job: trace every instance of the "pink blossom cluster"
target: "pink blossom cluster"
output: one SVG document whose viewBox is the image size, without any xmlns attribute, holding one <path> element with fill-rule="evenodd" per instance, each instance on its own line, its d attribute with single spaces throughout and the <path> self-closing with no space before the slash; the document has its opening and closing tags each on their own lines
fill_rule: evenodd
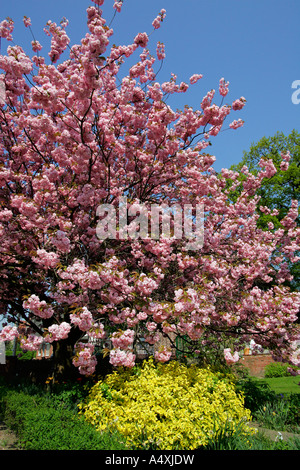
<svg viewBox="0 0 300 470">
<path fill-rule="evenodd" d="M 58 254 L 54 252 L 49 252 L 44 249 L 38 249 L 35 256 L 32 258 L 35 263 L 43 269 L 55 268 L 58 264 L 60 260 L 60 258 Z"/>
<path fill-rule="evenodd" d="M 8 325 L 4 327 L 3 327 L 0 333 L 0 341 L 11 341 L 15 338 L 18 338 L 19 336 L 18 328 L 16 326 L 12 326 Z"/>
<path fill-rule="evenodd" d="M 52 36 L 51 43 L 51 49 L 49 53 L 50 58 L 52 63 L 56 63 L 69 44 L 70 40 L 65 31 L 62 27 L 58 26 L 55 22 L 48 21 L 46 27 L 44 29 L 47 35 Z"/>
<path fill-rule="evenodd" d="M 65 232 L 61 230 L 58 230 L 55 235 L 51 240 L 51 242 L 60 252 L 64 253 L 68 253 L 70 250 L 70 241 Z"/>
<path fill-rule="evenodd" d="M 113 6 L 114 10 L 115 8 L 117 12 L 121 12 L 122 7 L 123 3 L 123 0 L 119 1 L 115 1 Z"/>
<path fill-rule="evenodd" d="M 95 4 L 99 6 L 103 5 L 104 1 L 105 0 L 92 0 Z"/>
<path fill-rule="evenodd" d="M 135 335 L 134 331 L 130 329 L 128 329 L 124 331 L 114 332 L 111 337 L 111 340 L 114 348 L 118 349 L 117 348 L 125 350 L 132 347 Z"/>
<path fill-rule="evenodd" d="M 147 33 L 139 33 L 134 39 L 134 43 L 141 47 L 145 48 L 147 46 L 148 42 L 148 37 Z"/>
<path fill-rule="evenodd" d="M 245 106 L 246 100 L 244 97 L 242 97 L 236 100 L 232 103 L 232 109 L 236 111 L 236 110 L 240 110 Z"/>
<path fill-rule="evenodd" d="M 286 161 L 282 161 L 280 164 L 280 168 L 282 171 L 286 171 L 289 167 L 289 163 Z"/>
<path fill-rule="evenodd" d="M 219 82 L 219 92 L 221 96 L 225 97 L 228 93 L 229 89 L 228 90 L 229 82 L 225 82 L 225 79 L 223 78 L 221 78 Z"/>
<path fill-rule="evenodd" d="M 290 358 L 290 363 L 298 367 L 300 367 L 300 334 L 298 331 L 298 336 L 296 336 L 294 340 L 291 342 L 291 346 L 292 352 Z M 299 374 L 300 373 L 298 369 L 297 374 Z"/>
<path fill-rule="evenodd" d="M 29 17 L 25 16 L 23 18 L 23 22 L 25 26 L 26 27 L 30 27 L 31 23 L 31 19 Z"/>
<path fill-rule="evenodd" d="M 83 44 L 89 57 L 92 58 L 98 57 L 105 52 L 107 47 L 109 43 L 109 38 L 114 32 L 106 26 L 104 20 L 101 15 L 101 11 L 97 11 L 94 7 L 90 7 L 87 9 L 88 21 L 88 26 L 90 33 L 89 35 L 86 35 L 86 39 Z M 94 70 L 93 66 L 91 70 Z"/>
<path fill-rule="evenodd" d="M 166 10 L 164 9 L 162 9 L 157 17 L 153 20 L 152 25 L 154 28 L 155 29 L 159 29 L 161 25 L 161 21 L 162 23 L 166 16 Z"/>
<path fill-rule="evenodd" d="M 89 332 L 89 337 L 93 339 L 103 339 L 106 337 L 106 333 L 104 324 L 100 322 L 94 322 L 93 325 L 92 329 Z"/>
<path fill-rule="evenodd" d="M 7 18 L 0 23 L 0 38 L 4 38 L 8 40 L 8 41 L 12 41 L 12 33 L 14 29 L 14 22 L 11 18 Z"/>
<path fill-rule="evenodd" d="M 151 345 L 153 345 L 157 344 L 160 339 L 160 336 L 158 331 L 152 331 L 148 333 L 147 332 L 145 333 L 144 338 L 147 343 Z"/>
<path fill-rule="evenodd" d="M 193 74 L 190 78 L 190 82 L 191 84 L 195 84 L 196 82 L 202 78 L 203 78 L 203 75 L 201 74 Z"/>
<path fill-rule="evenodd" d="M 17 84 L 16 82 L 17 87 L 24 87 L 22 77 L 23 74 L 28 74 L 32 71 L 33 65 L 31 61 L 24 51 L 20 46 L 9 46 L 7 49 L 7 56 L 0 56 L 0 63 L 1 69 L 14 75 L 19 78 Z"/>
<path fill-rule="evenodd" d="M 141 84 L 143 84 L 150 80 L 154 80 L 155 78 L 155 74 L 153 69 L 153 65 L 155 61 L 155 58 L 150 56 L 149 52 L 146 51 L 148 50 L 144 50 L 144 51 L 140 56 L 141 60 L 130 68 L 129 74 L 131 79 L 136 79 L 138 78 Z"/>
<path fill-rule="evenodd" d="M 177 289 L 175 293 L 175 312 L 179 314 L 185 312 L 190 312 L 195 310 L 195 308 L 199 308 L 200 304 L 200 300 L 197 293 L 194 289 L 190 288 L 185 292 L 183 289 Z"/>
<path fill-rule="evenodd" d="M 244 122 L 242 119 L 240 119 L 232 121 L 229 125 L 230 128 L 235 129 L 236 129 L 243 126 Z"/>
<path fill-rule="evenodd" d="M 140 279 L 136 282 L 136 287 L 139 293 L 143 296 L 148 296 L 153 293 L 153 291 L 157 288 L 159 284 L 158 280 L 145 276 L 147 275 L 143 273 L 140 275 Z"/>
<path fill-rule="evenodd" d="M 143 312 L 138 312 L 136 309 L 127 307 L 128 308 L 125 308 L 120 311 L 117 310 L 111 313 L 110 312 L 109 319 L 116 324 L 121 324 L 126 323 L 128 327 L 128 328 L 132 328 L 136 325 L 142 320 L 147 318 L 147 314 Z"/>
<path fill-rule="evenodd" d="M 25 350 L 31 351 L 35 351 L 39 350 L 41 346 L 44 341 L 44 338 L 35 334 L 28 334 L 30 335 L 21 337 L 20 342 L 21 348 Z"/>
<path fill-rule="evenodd" d="M 281 155 L 282 160 L 286 162 L 289 162 L 291 158 L 290 152 L 288 150 L 286 153 L 282 152 Z"/>
<path fill-rule="evenodd" d="M 177 326 L 177 331 L 182 335 L 188 335 L 188 337 L 194 341 L 198 340 L 202 337 L 204 330 L 205 323 L 200 319 L 193 319 L 193 315 L 191 318 L 186 321 L 184 319 L 180 319 L 180 321 L 178 325 Z"/>
<path fill-rule="evenodd" d="M 44 338 L 45 342 L 51 343 L 55 341 L 59 341 L 67 338 L 69 334 L 71 329 L 71 325 L 67 322 L 63 322 L 59 324 L 54 324 L 48 327 L 48 334 L 46 334 Z"/>
<path fill-rule="evenodd" d="M 75 313 L 70 315 L 70 319 L 71 323 L 78 327 L 79 329 L 83 331 L 87 331 L 91 329 L 94 323 L 93 315 L 91 313 L 86 307 L 84 307 L 77 313 Z"/>
<path fill-rule="evenodd" d="M 186 83 L 182 82 L 179 84 L 176 83 L 177 76 L 175 74 L 171 74 L 171 79 L 167 82 L 165 82 L 161 84 L 161 88 L 164 92 L 165 94 L 169 94 L 185 92 L 188 88 L 188 86 Z"/>
<path fill-rule="evenodd" d="M 154 322 L 157 324 L 165 322 L 171 315 L 170 303 L 151 302 L 147 308 L 147 314 L 146 319 L 148 315 L 153 318 Z"/>
<path fill-rule="evenodd" d="M 51 306 L 50 306 L 43 300 L 41 301 L 37 295 L 33 294 L 28 299 L 23 302 L 23 306 L 25 309 L 29 309 L 33 314 L 41 318 L 50 318 L 53 316 L 54 312 Z"/>
<path fill-rule="evenodd" d="M 263 158 L 258 162 L 259 166 L 263 169 L 261 173 L 260 174 L 260 178 L 270 178 L 275 175 L 277 171 L 272 159 L 267 159 Z"/>
<path fill-rule="evenodd" d="M 156 322 L 149 322 L 149 320 L 146 324 L 146 327 L 149 332 L 154 332 L 156 330 L 157 326 Z"/>
<path fill-rule="evenodd" d="M 112 349 L 110 353 L 110 363 L 115 367 L 121 367 L 121 366 L 130 368 L 134 367 L 136 358 L 135 354 L 130 351 L 117 348 L 118 349 Z"/>
<path fill-rule="evenodd" d="M 162 60 L 164 59 L 166 55 L 165 52 L 165 46 L 162 42 L 158 41 L 157 43 L 156 52 L 158 60 Z"/>
<path fill-rule="evenodd" d="M 168 350 L 168 349 L 164 347 L 155 352 L 154 356 L 157 361 L 160 362 L 164 363 L 170 360 L 172 355 L 172 354 L 171 350 Z"/>
<path fill-rule="evenodd" d="M 135 363 L 135 359 L 136 357 L 132 350 L 135 334 L 134 330 L 128 329 L 124 331 L 119 330 L 119 331 L 113 333 L 111 337 L 113 348 L 110 352 L 110 362 L 113 366 L 117 367 L 121 366 L 128 367 L 133 367 Z"/>
<path fill-rule="evenodd" d="M 224 357 L 227 364 L 231 364 L 235 363 L 239 361 L 239 355 L 237 351 L 232 354 L 230 348 L 225 348 L 224 351 Z"/>
<path fill-rule="evenodd" d="M 37 53 L 40 51 L 41 51 L 42 47 L 42 46 L 39 41 L 35 40 L 31 42 L 32 48 L 33 51 Z"/>
<path fill-rule="evenodd" d="M 130 296 L 133 291 L 133 287 L 130 286 L 127 278 L 128 272 L 121 268 L 122 264 L 116 257 L 112 257 L 109 261 L 99 264 L 97 271 L 88 268 L 83 260 L 81 261 L 75 259 L 73 263 L 69 265 L 67 269 L 58 272 L 62 280 L 58 285 L 58 291 L 56 294 L 56 298 L 66 299 L 64 292 L 65 289 L 71 290 L 78 284 L 84 291 L 89 288 L 94 290 L 98 290 L 102 289 L 102 299 L 110 304 L 118 304 Z M 85 297 L 78 298 L 77 301 L 81 303 L 84 301 Z M 70 303 L 74 303 L 74 298 L 70 297 Z"/>
<path fill-rule="evenodd" d="M 94 351 L 94 345 L 87 343 L 82 343 L 80 342 L 76 344 L 76 351 L 75 355 L 73 359 L 73 365 L 78 368 L 80 373 L 83 375 L 89 376 L 93 374 L 95 370 L 97 363 L 97 358 L 93 355 Z"/>
</svg>

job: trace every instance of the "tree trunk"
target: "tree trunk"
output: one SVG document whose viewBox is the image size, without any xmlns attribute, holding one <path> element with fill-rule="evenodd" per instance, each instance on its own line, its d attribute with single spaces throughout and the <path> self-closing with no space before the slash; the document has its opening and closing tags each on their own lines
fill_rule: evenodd
<svg viewBox="0 0 300 470">
<path fill-rule="evenodd" d="M 78 335 L 74 335 L 70 334 L 68 338 L 57 342 L 53 343 L 53 376 L 54 380 L 60 382 L 63 380 L 73 379 L 78 377 L 78 369 L 72 364 L 72 360 L 74 355 L 74 348 L 76 343 L 78 339 Z"/>
</svg>

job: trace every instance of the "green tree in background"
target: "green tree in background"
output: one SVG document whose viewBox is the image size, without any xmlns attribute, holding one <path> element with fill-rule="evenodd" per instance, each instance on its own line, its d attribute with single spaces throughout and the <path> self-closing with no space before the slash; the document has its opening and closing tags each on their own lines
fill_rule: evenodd
<svg viewBox="0 0 300 470">
<path fill-rule="evenodd" d="M 243 158 L 239 164 L 231 166 L 231 170 L 240 172 L 243 167 L 247 166 L 250 172 L 256 175 L 260 169 L 259 162 L 262 158 L 268 159 L 272 159 L 277 171 L 275 175 L 268 179 L 265 179 L 256 194 L 261 197 L 261 206 L 266 206 L 272 210 L 277 209 L 279 215 L 272 215 L 259 211 L 260 217 L 258 223 L 262 229 L 267 229 L 270 222 L 274 223 L 274 228 L 278 228 L 281 226 L 280 222 L 287 213 L 290 207 L 292 200 L 300 200 L 300 133 L 294 130 L 287 136 L 281 132 L 277 132 L 273 137 L 264 137 L 256 143 L 252 143 L 249 151 L 245 151 Z M 298 262 L 291 267 L 291 272 L 294 277 L 291 287 L 294 289 L 300 289 L 300 263 Z M 285 153 L 290 152 L 291 158 L 289 164 L 289 168 L 285 171 L 281 170 L 280 165 L 282 161 L 281 152 Z M 300 209 L 297 221 L 298 227 L 300 227 Z M 233 195 L 233 199 L 238 195 L 239 187 Z M 246 177 L 241 172 L 241 181 Z"/>
</svg>

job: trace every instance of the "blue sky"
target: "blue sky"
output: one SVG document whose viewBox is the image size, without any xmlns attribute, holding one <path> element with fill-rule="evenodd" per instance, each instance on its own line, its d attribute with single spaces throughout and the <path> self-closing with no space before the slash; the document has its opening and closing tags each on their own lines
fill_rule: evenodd
<svg viewBox="0 0 300 470">
<path fill-rule="evenodd" d="M 202 73 L 204 77 L 185 94 L 174 95 L 169 103 L 172 108 L 182 108 L 186 104 L 198 110 L 203 96 L 213 88 L 218 90 L 219 79 L 223 77 L 230 82 L 230 91 L 225 100 L 230 103 L 243 95 L 248 102 L 242 111 L 232 113 L 232 117 L 245 119 L 244 128 L 224 131 L 214 138 L 209 151 L 217 157 L 214 168 L 218 171 L 240 161 L 245 150 L 264 136 L 272 136 L 278 131 L 288 134 L 294 129 L 300 131 L 300 106 L 292 103 L 292 83 L 300 78 L 299 46 L 300 42 L 300 0 L 210 0 L 206 1 L 198 0 L 124 0 L 122 12 L 116 16 L 112 24 L 115 33 L 111 40 L 115 44 L 130 44 L 137 32 L 152 32 L 152 21 L 162 8 L 166 9 L 167 15 L 160 29 L 152 34 L 149 46 L 155 53 L 156 41 L 165 42 L 166 58 L 157 79 L 160 83 L 169 79 L 171 73 L 176 73 L 179 81 L 187 81 L 193 73 Z M 42 29 L 49 19 L 59 23 L 63 16 L 69 19 L 67 31 L 72 43 L 78 43 L 86 32 L 86 8 L 93 3 L 88 0 L 53 0 L 48 2 L 37 0 L 12 0 L 1 4 L 0 10 L 1 20 L 9 16 L 15 21 L 14 41 L 30 52 L 31 35 L 21 22 L 24 15 L 31 17 L 35 37 L 46 47 L 42 50 L 47 54 L 47 38 Z M 113 0 L 106 0 L 103 6 L 104 16 L 109 22 L 113 15 Z M 6 53 L 7 42 L 2 39 L 1 54 Z"/>
</svg>

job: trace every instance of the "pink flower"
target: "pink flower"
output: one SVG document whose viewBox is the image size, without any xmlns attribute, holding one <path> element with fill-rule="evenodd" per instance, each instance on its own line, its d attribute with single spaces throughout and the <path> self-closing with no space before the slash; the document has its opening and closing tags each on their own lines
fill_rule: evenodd
<svg viewBox="0 0 300 470">
<path fill-rule="evenodd" d="M 163 60 L 165 57 L 165 45 L 163 43 L 159 42 L 158 41 L 156 51 L 158 60 Z"/>
<path fill-rule="evenodd" d="M 7 18 L 0 23 L 0 37 L 7 39 L 8 41 L 12 41 L 12 34 L 14 27 L 14 22 L 11 18 Z"/>
<path fill-rule="evenodd" d="M 0 333 L 0 341 L 11 341 L 15 338 L 18 338 L 19 336 L 19 335 L 17 327 L 7 325 L 9 326 L 5 326 Z"/>
<path fill-rule="evenodd" d="M 58 230 L 52 240 L 52 244 L 62 252 L 64 253 L 68 253 L 70 250 L 70 241 L 68 237 L 66 235 L 64 231 Z"/>
<path fill-rule="evenodd" d="M 225 97 L 228 93 L 229 89 L 228 91 L 229 82 L 225 82 L 225 79 L 223 78 L 221 78 L 219 84 L 219 92 L 221 96 Z"/>
<path fill-rule="evenodd" d="M 185 82 L 181 82 L 179 86 L 179 91 L 182 92 L 186 92 L 189 86 Z"/>
<path fill-rule="evenodd" d="M 97 360 L 93 354 L 94 350 L 94 345 L 87 343 L 88 344 L 82 343 L 77 343 L 76 348 L 76 353 L 72 361 L 73 365 L 79 368 L 79 372 L 83 375 L 87 376 L 92 375 L 95 371 Z"/>
<path fill-rule="evenodd" d="M 289 163 L 286 161 L 284 161 L 280 163 L 280 168 L 282 171 L 286 171 L 289 167 Z"/>
<path fill-rule="evenodd" d="M 46 301 L 40 301 L 39 297 L 34 294 L 33 293 L 27 300 L 23 302 L 23 307 L 30 310 L 33 313 L 37 316 L 44 319 L 49 318 L 53 316 L 54 312 L 51 306 L 47 305 Z"/>
<path fill-rule="evenodd" d="M 60 324 L 54 324 L 50 326 L 49 326 L 48 330 L 49 334 L 44 337 L 45 341 L 51 343 L 54 341 L 58 341 L 67 338 L 71 329 L 71 325 L 69 323 L 63 322 Z"/>
<path fill-rule="evenodd" d="M 83 307 L 81 311 L 79 313 L 71 314 L 70 317 L 70 321 L 81 330 L 83 331 L 87 331 L 91 329 L 93 325 L 93 317 L 90 311 L 85 307 Z"/>
<path fill-rule="evenodd" d="M 240 97 L 242 98 L 235 100 L 232 104 L 232 109 L 235 110 L 240 110 L 245 106 L 246 100 L 244 97 Z"/>
<path fill-rule="evenodd" d="M 34 262 L 44 269 L 53 268 L 55 268 L 58 264 L 60 260 L 59 256 L 57 253 L 53 252 L 47 252 L 46 250 L 42 249 L 38 249 L 36 254 L 37 255 L 32 258 Z"/>
<path fill-rule="evenodd" d="M 134 39 L 134 43 L 143 48 L 147 46 L 148 41 L 148 37 L 147 33 L 139 33 Z"/>
<path fill-rule="evenodd" d="M 50 36 L 52 36 L 51 43 L 51 49 L 48 55 L 53 63 L 56 63 L 61 55 L 65 50 L 69 44 L 70 40 L 63 28 L 65 27 L 66 23 L 62 23 L 63 27 L 57 26 L 57 24 L 49 20 L 46 25 L 45 32 Z"/>
<path fill-rule="evenodd" d="M 105 331 L 104 326 L 103 324 L 99 322 L 100 323 L 95 323 L 93 324 L 93 328 L 89 331 L 89 335 L 91 338 L 100 339 L 104 339 L 106 335 Z"/>
<path fill-rule="evenodd" d="M 44 339 L 43 337 L 32 334 L 31 333 L 28 337 L 24 337 L 20 339 L 22 340 L 20 341 L 22 349 L 24 349 L 30 351 L 38 351 L 44 341 Z"/>
<path fill-rule="evenodd" d="M 38 42 L 40 41 L 35 40 L 31 42 L 33 51 L 36 52 L 40 51 L 42 49 L 42 45 Z"/>
<path fill-rule="evenodd" d="M 137 318 L 139 321 L 146 320 L 148 316 L 146 312 L 140 312 L 137 314 Z"/>
<path fill-rule="evenodd" d="M 234 121 L 230 123 L 229 127 L 233 129 L 236 129 L 243 126 L 244 125 L 244 121 L 241 119 L 237 119 L 239 120 L 234 120 Z"/>
<path fill-rule="evenodd" d="M 148 96 L 155 101 L 158 101 L 162 99 L 163 94 L 160 88 L 160 87 L 159 83 L 154 83 L 153 86 L 148 86 Z"/>
<path fill-rule="evenodd" d="M 110 353 L 110 362 L 113 366 L 118 367 L 122 366 L 132 368 L 135 364 L 135 360 L 136 356 L 131 352 L 129 351 L 125 351 L 118 348 L 117 349 L 113 349 Z"/>
<path fill-rule="evenodd" d="M 239 361 L 239 356 L 238 352 L 236 352 L 232 355 L 231 353 L 231 349 L 229 348 L 225 349 L 224 350 L 224 355 L 226 363 L 229 364 L 235 363 Z"/>
<path fill-rule="evenodd" d="M 115 8 L 117 12 L 121 12 L 121 9 L 123 4 L 123 0 L 121 1 L 115 1 L 113 6 L 114 10 Z"/>
<path fill-rule="evenodd" d="M 277 171 L 272 159 L 267 159 L 261 158 L 261 159 L 258 164 L 263 169 L 260 174 L 260 177 L 263 178 L 269 178 L 275 175 Z"/>
<path fill-rule="evenodd" d="M 157 324 L 154 322 L 147 322 L 146 325 L 147 330 L 150 332 L 154 332 L 157 328 Z"/>
<path fill-rule="evenodd" d="M 0 221 L 3 222 L 8 222 L 13 216 L 13 215 L 12 211 L 9 210 L 5 208 L 6 209 L 1 210 L 0 213 Z"/>
<path fill-rule="evenodd" d="M 160 338 L 160 336 L 158 332 L 152 332 L 148 334 L 143 335 L 146 342 L 152 345 L 158 342 Z"/>
<path fill-rule="evenodd" d="M 148 277 L 143 273 L 140 276 L 140 278 L 136 284 L 138 291 L 143 295 L 149 296 L 158 286 L 159 282 L 152 278 Z"/>
<path fill-rule="evenodd" d="M 281 155 L 282 159 L 287 162 L 289 162 L 291 158 L 290 152 L 288 150 L 286 154 L 282 152 Z"/>
<path fill-rule="evenodd" d="M 118 332 L 114 332 L 111 338 L 114 348 L 127 349 L 127 348 L 132 346 L 134 339 L 135 334 L 133 330 L 127 329 L 128 330 Z"/>
<path fill-rule="evenodd" d="M 171 350 L 169 350 L 164 347 L 157 351 L 156 351 L 154 355 L 155 359 L 159 362 L 166 362 L 171 359 L 172 354 Z"/>
<path fill-rule="evenodd" d="M 190 78 L 190 82 L 191 84 L 195 84 L 199 79 L 203 78 L 203 75 L 201 74 L 193 74 Z"/>
<path fill-rule="evenodd" d="M 23 18 L 23 22 L 25 26 L 25 27 L 29 27 L 31 24 L 31 19 L 29 17 L 25 16 Z"/>
<path fill-rule="evenodd" d="M 152 23 L 152 27 L 153 25 L 154 29 L 156 29 L 160 28 L 161 24 L 161 23 L 164 19 L 166 15 L 166 10 L 162 9 L 160 12 L 160 14 L 156 17 Z"/>
</svg>

